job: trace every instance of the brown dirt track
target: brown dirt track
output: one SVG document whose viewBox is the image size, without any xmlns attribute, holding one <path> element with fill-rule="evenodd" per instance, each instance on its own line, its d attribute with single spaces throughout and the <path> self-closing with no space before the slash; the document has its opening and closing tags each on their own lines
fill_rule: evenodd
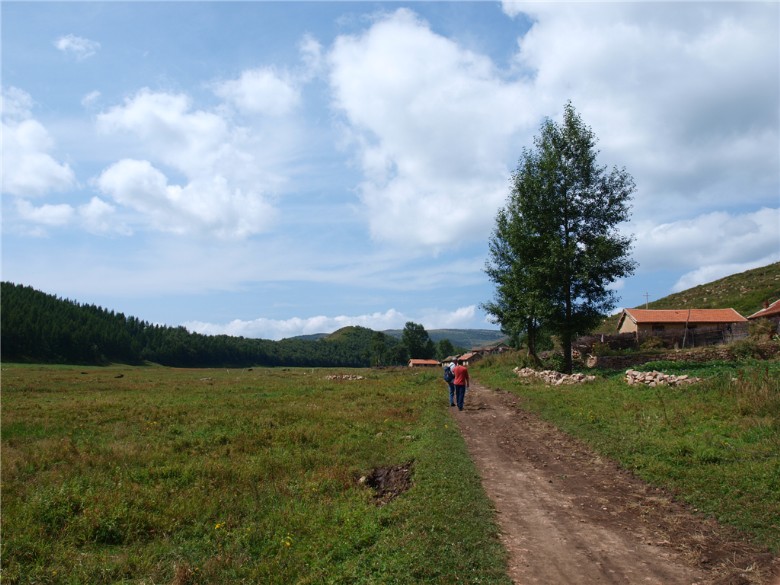
<svg viewBox="0 0 780 585">
<path fill-rule="evenodd" d="M 780 559 L 748 543 L 741 535 L 706 518 L 660 489 L 650 486 L 591 451 L 588 447 L 521 408 L 521 399 L 512 394 L 472 383 L 463 412 L 451 409 L 481 476 L 484 488 L 494 504 L 503 542 L 509 554 L 509 575 L 517 585 L 541 584 L 546 585 L 638 584 L 657 585 L 780 585 Z"/>
</svg>

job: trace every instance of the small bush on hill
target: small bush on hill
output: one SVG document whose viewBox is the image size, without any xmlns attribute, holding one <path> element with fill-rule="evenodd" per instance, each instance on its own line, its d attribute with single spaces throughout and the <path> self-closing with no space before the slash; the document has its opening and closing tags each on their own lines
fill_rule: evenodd
<svg viewBox="0 0 780 585">
<path fill-rule="evenodd" d="M 750 338 L 760 341 L 767 341 L 771 339 L 776 332 L 776 327 L 775 323 L 767 319 L 758 319 L 749 323 L 749 334 Z"/>
</svg>

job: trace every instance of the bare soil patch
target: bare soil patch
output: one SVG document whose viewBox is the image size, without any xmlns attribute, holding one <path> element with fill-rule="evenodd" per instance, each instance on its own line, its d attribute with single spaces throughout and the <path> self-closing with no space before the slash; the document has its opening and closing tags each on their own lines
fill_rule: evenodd
<svg viewBox="0 0 780 585">
<path fill-rule="evenodd" d="M 374 490 L 374 499 L 378 505 L 384 505 L 388 503 L 411 487 L 412 479 L 412 461 L 402 465 L 387 467 L 381 467 L 373 470 L 366 476 L 360 478 L 360 482 Z"/>
<path fill-rule="evenodd" d="M 516 584 L 557 584 L 758 585 L 780 585 L 780 559 L 751 544 L 742 535 L 702 515 L 659 488 L 651 487 L 611 461 L 600 457 L 582 443 L 523 409 L 517 396 L 472 383 L 463 413 L 450 408 L 480 473 L 484 487 L 495 506 L 504 545 L 509 553 L 509 575 Z"/>
</svg>

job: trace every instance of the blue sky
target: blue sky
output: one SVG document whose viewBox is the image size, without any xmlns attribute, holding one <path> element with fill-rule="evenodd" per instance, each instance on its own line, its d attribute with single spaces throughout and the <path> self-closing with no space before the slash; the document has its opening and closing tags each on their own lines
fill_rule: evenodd
<svg viewBox="0 0 780 585">
<path fill-rule="evenodd" d="M 430 328 L 492 328 L 479 304 L 492 299 L 493 288 L 483 271 L 496 212 L 507 200 L 510 174 L 546 116 L 557 120 L 569 99 L 599 139 L 600 164 L 625 167 L 637 181 L 632 220 L 621 228 L 635 237 L 636 275 L 615 284 L 623 306 L 631 306 L 734 273 L 780 260 L 780 4 L 768 3 L 248 2 L 2 2 L 2 279 L 163 324 L 184 325 L 194 331 L 276 339 L 356 324 L 376 329 L 401 328 L 409 319 Z"/>
</svg>

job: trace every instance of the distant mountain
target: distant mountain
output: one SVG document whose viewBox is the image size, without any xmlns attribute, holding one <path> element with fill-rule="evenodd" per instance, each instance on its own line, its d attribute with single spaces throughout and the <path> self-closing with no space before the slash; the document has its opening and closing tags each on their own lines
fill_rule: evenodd
<svg viewBox="0 0 780 585">
<path fill-rule="evenodd" d="M 746 317 L 760 310 L 765 302 L 772 302 L 780 298 L 780 262 L 732 275 L 667 296 L 636 308 L 661 309 L 716 308 L 732 308 Z M 612 333 L 616 331 L 620 313 L 606 319 L 595 333 Z"/>
<path fill-rule="evenodd" d="M 485 346 L 504 340 L 506 336 L 500 330 L 482 329 L 434 329 L 426 331 L 434 344 L 444 339 L 449 339 L 453 346 L 468 349 Z M 290 340 L 307 341 L 330 340 L 340 338 L 348 328 L 344 328 L 330 334 L 324 333 L 313 334 L 291 337 Z M 384 330 L 383 333 L 399 340 L 402 338 L 403 330 Z"/>
<path fill-rule="evenodd" d="M 506 335 L 499 330 L 485 329 L 434 329 L 426 331 L 434 344 L 444 339 L 449 339 L 454 346 L 468 349 L 485 346 L 505 339 Z M 385 330 L 384 333 L 399 339 L 402 337 L 403 330 Z"/>
</svg>

